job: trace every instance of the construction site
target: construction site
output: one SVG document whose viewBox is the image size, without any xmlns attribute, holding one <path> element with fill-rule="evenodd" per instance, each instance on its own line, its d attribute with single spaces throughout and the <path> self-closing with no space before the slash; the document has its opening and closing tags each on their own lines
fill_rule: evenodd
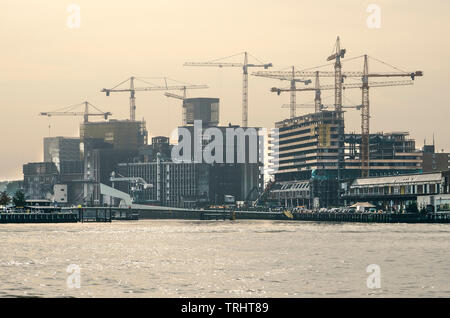
<svg viewBox="0 0 450 318">
<path fill-rule="evenodd" d="M 45 172 L 50 171 L 55 184 L 65 179 L 55 177 L 63 163 L 70 161 L 78 162 L 78 171 L 70 179 L 70 184 L 76 184 L 80 195 L 71 194 L 70 204 L 103 205 L 117 202 L 101 191 L 101 184 L 127 194 L 135 201 L 144 204 L 193 208 L 208 205 L 243 204 L 247 206 L 270 206 L 319 208 L 343 205 L 348 186 L 357 179 L 422 173 L 424 164 L 423 150 L 417 149 L 415 140 L 409 137 L 409 132 L 370 132 L 370 89 L 375 88 L 413 85 L 418 77 L 424 76 L 421 71 L 404 71 L 365 54 L 348 60 L 363 62 L 361 71 L 345 71 L 342 65 L 347 53 L 338 36 L 332 54 L 324 58 L 334 70 L 322 70 L 323 66 L 303 69 L 293 66 L 286 70 L 272 71 L 273 64 L 263 62 L 247 52 L 208 62 L 186 62 L 183 66 L 196 67 L 240 68 L 243 74 L 242 107 L 241 125 L 220 126 L 220 99 L 207 97 L 188 98 L 187 91 L 193 89 L 207 89 L 208 85 L 195 85 L 163 78 L 164 85 L 155 85 L 146 78 L 131 77 L 110 88 L 100 90 L 108 96 L 117 93 L 130 94 L 129 119 L 123 120 L 108 119 L 112 114 L 101 110 L 87 101 L 58 111 L 40 113 L 44 116 L 82 116 L 85 120 L 80 124 L 79 153 L 70 148 L 72 160 L 61 149 L 50 153 L 48 140 L 44 149 L 45 161 L 53 162 L 57 166 L 45 168 Z M 173 146 L 165 135 L 156 137 L 149 143 L 145 120 L 136 121 L 136 92 L 163 91 L 165 97 L 181 100 L 182 127 L 193 130 L 195 121 L 201 121 L 205 129 L 214 127 L 223 132 L 227 127 L 256 128 L 248 126 L 248 87 L 249 75 L 290 83 L 289 87 L 273 87 L 270 91 L 279 95 L 290 93 L 290 103 L 281 107 L 290 109 L 290 117 L 276 122 L 269 136 L 268 162 L 227 164 L 196 162 L 178 164 L 172 160 L 171 153 Z M 347 132 L 344 114 L 348 111 L 360 111 L 360 132 Z M 344 91 L 358 89 L 361 93 L 361 102 L 354 105 L 344 105 Z M 46 186 L 47 193 L 39 193 L 39 187 L 27 185 L 29 196 L 35 199 L 52 197 L 51 186 Z M 298 92 L 313 92 L 314 97 L 310 104 L 297 104 Z M 371 59 L 391 67 L 392 71 L 368 71 Z M 333 91 L 334 102 L 328 105 L 322 102 L 322 91 Z M 194 140 L 190 142 L 205 148 L 211 140 Z M 32 167 L 24 168 L 25 181 L 34 179 L 29 176 Z M 88 121 L 91 116 L 101 117 L 106 121 L 94 122 Z M 238 152 L 236 148 L 230 149 L 223 141 L 223 151 Z M 230 59 L 243 58 L 243 62 L 229 62 Z M 296 114 L 300 108 L 307 110 L 301 115 Z M 85 111 L 75 111 L 78 106 L 83 106 Z M 249 74 L 251 68 L 263 69 Z M 272 173 L 264 175 L 268 167 Z M 244 148 L 247 155 L 251 148 Z M 250 57 L 257 62 L 249 63 Z"/>
<path fill-rule="evenodd" d="M 286 88 L 273 87 L 271 91 L 279 95 L 290 92 L 290 104 L 282 107 L 290 107 L 290 118 L 275 123 L 276 132 L 272 136 L 271 152 L 274 175 L 261 196 L 261 200 L 277 206 L 293 207 L 300 206 L 309 208 L 334 207 L 345 205 L 342 199 L 347 183 L 359 178 L 417 173 L 422 172 L 422 151 L 415 148 L 415 141 L 407 138 L 409 132 L 370 133 L 370 105 L 369 88 L 413 85 L 416 78 L 424 75 L 421 71 L 402 71 L 392 66 L 393 72 L 369 72 L 369 55 L 363 55 L 352 59 L 363 59 L 363 71 L 343 71 L 342 62 L 347 52 L 342 46 L 338 36 L 332 53 L 326 60 L 333 63 L 334 71 L 320 71 L 320 67 L 297 71 L 295 67 L 287 71 L 261 71 L 252 74 L 261 77 L 290 82 L 290 87 Z M 355 109 L 361 112 L 361 131 L 357 133 L 346 133 L 344 114 L 347 109 Z M 348 89 L 361 89 L 361 105 L 343 105 L 343 92 Z M 314 101 L 310 104 L 296 104 L 296 93 L 314 91 Z M 322 91 L 334 90 L 334 104 L 325 106 L 322 101 Z M 295 115 L 297 108 L 313 108 L 314 112 L 300 116 Z M 383 78 L 400 77 L 407 80 L 384 81 L 371 79 Z M 330 85 L 321 85 L 321 78 L 331 78 L 335 82 Z M 360 81 L 347 83 L 347 79 L 357 79 Z M 306 86 L 297 88 L 299 82 Z M 307 85 L 314 83 L 313 88 Z"/>
</svg>

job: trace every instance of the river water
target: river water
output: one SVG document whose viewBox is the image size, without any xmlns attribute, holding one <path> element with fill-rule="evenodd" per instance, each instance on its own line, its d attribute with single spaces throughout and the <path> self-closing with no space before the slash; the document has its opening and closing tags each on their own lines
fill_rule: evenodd
<svg viewBox="0 0 450 318">
<path fill-rule="evenodd" d="M 0 297 L 21 297 L 26 296 L 49 297 L 347 297 L 450 297 L 450 225 L 441 224 L 388 224 L 322 223 L 283 221 L 209 221 L 142 220 L 107 223 L 49 224 L 0 224 Z M 370 264 L 378 264 L 380 271 L 379 288 L 368 288 L 367 279 L 371 274 L 366 271 Z M 66 272 L 70 264 L 78 266 L 80 272 Z"/>
</svg>

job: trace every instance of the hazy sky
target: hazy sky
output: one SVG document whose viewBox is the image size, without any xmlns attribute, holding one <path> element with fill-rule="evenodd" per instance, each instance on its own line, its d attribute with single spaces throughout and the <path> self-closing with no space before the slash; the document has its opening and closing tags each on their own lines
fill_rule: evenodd
<svg viewBox="0 0 450 318">
<path fill-rule="evenodd" d="M 344 70 L 358 70 L 362 68 L 361 60 L 344 61 L 365 53 L 406 70 L 422 70 L 426 76 L 417 79 L 415 86 L 371 89 L 371 131 L 409 131 L 421 148 L 425 136 L 430 142 L 434 131 L 438 148 L 450 150 L 449 126 L 450 48 L 450 4 L 449 0 L 319 1 L 281 0 L 277 1 L 261 0 L 130 0 L 126 1 L 86 0 L 63 1 L 59 0 L 3 0 L 0 15 L 1 50 L 0 55 L 0 98 L 2 110 L 0 132 L 2 147 L 0 179 L 22 179 L 22 164 L 43 160 L 42 138 L 49 135 L 49 123 L 51 136 L 77 136 L 82 117 L 58 117 L 49 119 L 37 116 L 39 112 L 52 110 L 87 100 L 105 110 L 112 112 L 117 120 L 129 117 L 129 94 L 121 93 L 106 97 L 99 91 L 104 87 L 111 87 L 130 76 L 153 77 L 168 77 L 191 83 L 209 85 L 210 89 L 189 92 L 191 97 L 219 97 L 221 101 L 221 123 L 241 123 L 242 75 L 241 69 L 195 68 L 183 67 L 183 62 L 210 60 L 235 54 L 246 50 L 265 62 L 272 62 L 275 70 L 295 65 L 300 69 L 326 64 L 326 57 L 331 54 L 336 36 L 340 36 L 348 54 L 343 62 Z M 289 117 L 289 109 L 279 108 L 289 101 L 289 94 L 278 96 L 268 91 L 273 86 L 288 86 L 287 82 L 250 77 L 249 92 L 249 124 L 273 128 L 274 122 Z M 137 118 L 145 117 L 150 136 L 169 135 L 181 121 L 181 101 L 165 98 L 161 92 L 139 92 L 137 96 Z M 372 29 L 367 26 L 367 8 L 373 2 L 381 7 L 381 29 Z M 81 28 L 67 28 L 68 6 L 73 2 L 81 7 Z M 346 113 L 346 131 L 360 131 L 360 113 L 355 110 Z M 346 91 L 347 104 L 360 103 L 360 90 Z M 297 94 L 298 103 L 312 103 L 313 92 Z M 386 71 L 386 66 L 371 62 L 370 71 Z M 330 91 L 322 93 L 324 97 L 333 95 Z M 333 99 L 328 97 L 323 103 L 332 103 Z"/>
</svg>

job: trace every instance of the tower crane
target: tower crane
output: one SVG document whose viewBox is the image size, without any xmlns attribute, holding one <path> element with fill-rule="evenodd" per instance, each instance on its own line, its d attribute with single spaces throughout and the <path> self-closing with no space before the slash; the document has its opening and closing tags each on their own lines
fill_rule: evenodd
<svg viewBox="0 0 450 318">
<path fill-rule="evenodd" d="M 121 82 L 112 88 L 108 89 L 104 88 L 100 91 L 106 93 L 106 96 L 110 96 L 111 93 L 116 92 L 130 92 L 130 120 L 135 122 L 135 117 L 136 107 L 135 98 L 136 100 L 135 93 L 138 91 L 152 91 L 171 90 L 175 90 L 186 91 L 186 89 L 204 89 L 209 87 L 206 85 L 194 85 L 180 82 L 173 80 L 172 81 L 179 83 L 176 85 L 168 85 L 166 81 L 171 79 L 167 78 L 158 78 L 164 80 L 165 85 L 157 85 L 148 82 L 141 78 L 131 77 Z M 142 87 L 135 87 L 135 82 L 137 80 L 145 83 L 152 86 Z M 129 82 L 129 88 L 118 88 L 127 82 Z"/>
<path fill-rule="evenodd" d="M 368 77 L 366 76 L 362 83 L 346 83 L 342 85 L 342 89 L 351 89 L 358 88 L 362 90 L 362 94 L 361 117 L 361 149 L 360 154 L 362 177 L 367 177 L 370 175 L 369 154 L 369 121 L 370 117 L 369 110 L 369 87 L 385 87 L 394 86 L 413 85 L 414 81 L 413 80 L 403 81 L 372 82 L 368 82 Z M 275 92 L 279 95 L 283 92 L 288 92 L 291 90 L 287 88 L 272 88 L 271 91 Z M 326 85 L 320 87 L 320 90 L 334 90 L 336 85 Z M 309 91 L 314 90 L 311 88 L 297 88 L 296 91 Z M 367 59 L 365 59 L 365 71 L 368 71 Z"/>
<path fill-rule="evenodd" d="M 354 77 L 362 79 L 362 84 L 357 87 L 362 89 L 362 114 L 361 131 L 362 135 L 361 150 L 361 154 L 362 176 L 365 177 L 369 176 L 369 144 L 370 118 L 369 87 L 393 86 L 393 84 L 386 84 L 389 82 L 373 83 L 369 83 L 369 78 L 388 77 L 410 77 L 413 82 L 417 76 L 418 77 L 424 76 L 422 71 L 406 72 L 390 65 L 388 65 L 394 68 L 399 72 L 383 72 L 369 73 L 368 60 L 369 56 L 364 54 L 364 67 L 362 72 L 355 71 L 347 72 L 343 72 L 339 71 L 341 80 L 339 87 L 342 88 L 352 88 L 343 83 L 343 79 L 349 77 Z M 342 95 L 337 87 L 337 80 L 336 69 L 335 72 L 323 71 L 295 71 L 295 77 L 335 77 L 335 85 L 333 86 L 335 93 L 335 104 L 339 105 L 336 101 L 342 101 Z M 287 75 L 290 73 L 277 71 L 275 72 L 257 72 L 252 75 L 260 76 L 269 73 L 273 76 L 278 75 Z M 280 89 L 274 88 L 272 91 L 280 93 Z M 298 89 L 295 91 L 301 91 L 307 89 Z M 377 60 L 378 61 L 387 65 L 387 63 Z M 336 95 L 340 93 L 340 97 Z M 397 82 L 397 85 L 402 85 Z M 289 90 L 281 90 L 284 91 L 291 91 Z M 328 57 L 332 58 L 333 56 Z"/>
<path fill-rule="evenodd" d="M 266 69 L 273 66 L 272 63 L 264 63 L 258 60 L 259 64 L 252 64 L 248 63 L 248 55 L 252 55 L 247 52 L 243 52 L 235 55 L 223 58 L 208 62 L 188 62 L 184 63 L 184 66 L 211 67 L 238 67 L 242 68 L 243 72 L 243 84 L 242 107 L 242 127 L 248 127 L 248 68 L 262 67 Z M 244 55 L 244 59 L 243 63 L 223 62 L 219 62 L 222 60 L 240 55 Z"/>
<path fill-rule="evenodd" d="M 273 76 L 270 74 L 262 75 L 258 75 L 258 76 L 275 79 L 282 80 L 290 81 L 290 87 L 291 91 L 290 98 L 290 118 L 292 118 L 296 117 L 296 90 L 295 92 L 297 82 L 301 82 L 307 85 L 311 83 L 311 79 L 297 79 L 295 76 L 295 66 L 292 66 L 292 71 L 290 76 L 279 75 L 275 75 Z"/>
<path fill-rule="evenodd" d="M 315 79 L 315 87 L 313 88 L 311 87 L 299 90 L 300 89 L 296 89 L 295 84 L 297 81 L 304 82 L 306 86 L 311 83 L 311 80 L 299 79 L 295 79 L 295 69 L 293 66 L 290 79 L 287 71 L 284 75 L 278 72 L 258 72 L 251 74 L 255 76 L 284 80 L 288 78 L 291 80 L 291 86 L 288 91 L 292 92 L 291 93 L 290 108 L 290 114 L 291 118 L 295 117 L 295 109 L 299 107 L 296 106 L 296 91 L 315 91 L 315 112 L 319 112 L 321 109 L 321 95 L 320 86 L 319 73 L 317 70 L 314 75 Z M 281 91 L 277 93 L 280 95 Z"/>
<path fill-rule="evenodd" d="M 84 123 L 89 123 L 89 117 L 94 116 L 102 116 L 106 120 L 113 114 L 109 112 L 103 112 L 98 108 L 87 101 L 85 102 L 67 107 L 59 110 L 47 112 L 42 112 L 38 115 L 50 117 L 55 116 L 84 116 Z M 74 109 L 84 104 L 84 112 L 78 111 L 74 111 Z M 99 112 L 96 113 L 94 112 L 89 112 L 89 105 L 90 106 Z"/>
</svg>

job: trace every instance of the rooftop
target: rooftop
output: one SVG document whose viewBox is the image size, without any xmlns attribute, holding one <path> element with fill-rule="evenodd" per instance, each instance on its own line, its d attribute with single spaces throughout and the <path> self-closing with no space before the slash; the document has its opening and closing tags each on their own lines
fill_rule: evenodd
<svg viewBox="0 0 450 318">
<path fill-rule="evenodd" d="M 377 177 L 364 178 L 356 179 L 352 184 L 353 187 L 364 186 L 391 184 L 406 184 L 422 182 L 426 183 L 427 182 L 434 182 L 434 183 L 442 181 L 442 172 L 437 173 L 413 174 L 393 176 Z"/>
</svg>

